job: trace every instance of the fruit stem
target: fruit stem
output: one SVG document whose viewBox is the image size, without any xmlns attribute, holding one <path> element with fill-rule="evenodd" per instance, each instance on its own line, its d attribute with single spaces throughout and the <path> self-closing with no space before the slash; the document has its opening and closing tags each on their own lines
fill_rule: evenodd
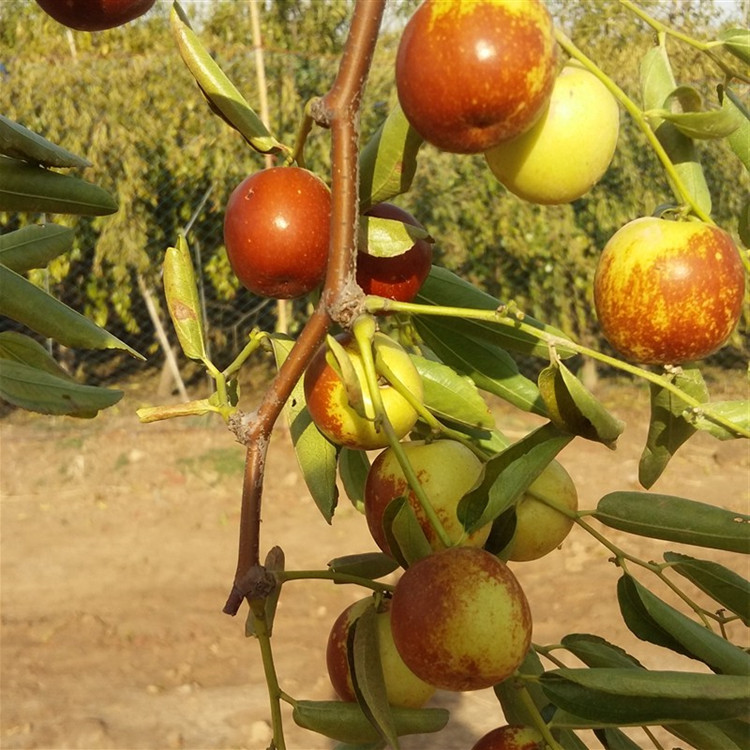
<svg viewBox="0 0 750 750">
<path fill-rule="evenodd" d="M 711 218 L 696 202 L 682 181 L 671 159 L 662 145 L 641 109 L 632 100 L 610 77 L 589 58 L 560 30 L 556 29 L 555 33 L 558 43 L 569 55 L 581 63 L 600 80 L 629 113 L 646 137 L 668 176 L 674 193 L 678 201 L 687 205 L 694 214 L 707 224 L 714 225 L 715 223 Z"/>
<path fill-rule="evenodd" d="M 268 334 L 262 331 L 258 328 L 254 328 L 248 336 L 249 341 L 229 366 L 225 368 L 222 374 L 227 381 L 231 379 L 234 374 L 238 371 L 252 353 L 259 347 L 263 340 Z"/>
<path fill-rule="evenodd" d="M 252 599 L 250 605 L 254 627 L 254 631 L 259 643 L 270 704 L 273 736 L 273 746 L 278 750 L 286 750 L 281 709 L 282 692 L 280 688 L 274 662 L 268 625 L 265 609 L 265 599 Z"/>
<path fill-rule="evenodd" d="M 540 713 L 538 708 L 526 686 L 522 685 L 519 690 L 519 696 L 523 704 L 533 721 L 535 727 L 542 736 L 547 746 L 551 750 L 565 750 L 555 739 Z M 523 677 L 519 673 L 517 677 Z"/>
<path fill-rule="evenodd" d="M 306 168 L 304 156 L 304 150 L 307 138 L 314 124 L 314 120 L 311 114 L 311 110 L 315 105 L 317 99 L 312 99 L 306 103 L 303 117 L 299 125 L 296 137 L 294 149 L 289 159 L 290 164 L 292 161 L 302 168 Z"/>
<path fill-rule="evenodd" d="M 667 379 L 656 373 L 626 362 L 575 342 L 547 332 L 513 317 L 504 314 L 498 310 L 488 310 L 399 302 L 369 295 L 364 303 L 368 312 L 400 312 L 412 315 L 425 315 L 477 320 L 492 323 L 522 331 L 553 347 L 564 348 L 596 360 L 615 368 L 655 384 L 678 397 L 695 410 L 699 410 L 702 416 L 740 437 L 750 438 L 750 430 L 727 419 L 710 408 L 710 404 L 702 403 Z"/>
<path fill-rule="evenodd" d="M 453 543 L 441 522 L 427 496 L 391 424 L 382 402 L 371 342 L 369 325 L 359 325 L 369 319 L 362 316 L 354 323 L 353 332 L 360 351 L 366 378 L 366 384 L 369 391 L 375 415 L 386 435 L 390 446 L 394 453 L 411 489 L 414 493 L 423 511 L 444 547 L 451 547 Z"/>
<path fill-rule="evenodd" d="M 278 571 L 274 574 L 281 584 L 288 581 L 312 579 L 319 580 L 331 580 L 338 584 L 349 584 L 358 585 L 372 590 L 376 592 L 387 591 L 391 592 L 395 589 L 394 585 L 379 583 L 371 579 L 350 574 L 342 573 L 330 570 L 299 570 L 295 571 Z"/>
</svg>

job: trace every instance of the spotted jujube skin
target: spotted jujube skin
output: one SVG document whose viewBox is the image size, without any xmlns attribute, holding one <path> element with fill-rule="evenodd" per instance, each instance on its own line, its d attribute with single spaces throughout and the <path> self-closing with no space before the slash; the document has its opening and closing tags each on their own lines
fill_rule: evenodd
<svg viewBox="0 0 750 750">
<path fill-rule="evenodd" d="M 626 224 L 608 242 L 600 257 L 594 280 L 595 305 L 602 332 L 614 349 L 627 359 L 644 364 L 676 364 L 703 359 L 718 350 L 731 335 L 740 317 L 745 293 L 745 273 L 737 247 L 729 234 L 716 226 L 691 221 L 680 222 L 651 217 L 643 217 Z"/>
<path fill-rule="evenodd" d="M 549 99 L 556 74 L 557 50 L 552 21 L 544 4 L 538 0 L 426 0 L 413 14 L 402 35 L 396 59 L 396 80 L 400 104 L 409 122 L 425 140 L 443 150 L 458 153 L 480 153 L 506 139 L 515 137 L 532 126 L 542 113 Z"/>
</svg>

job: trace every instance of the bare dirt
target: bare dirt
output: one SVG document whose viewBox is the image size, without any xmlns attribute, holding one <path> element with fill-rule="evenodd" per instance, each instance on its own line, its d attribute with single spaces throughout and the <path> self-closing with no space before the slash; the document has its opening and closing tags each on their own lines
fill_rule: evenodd
<svg viewBox="0 0 750 750">
<path fill-rule="evenodd" d="M 1 748 L 159 749 L 266 748 L 270 740 L 269 710 L 256 641 L 244 638 L 244 613 L 232 619 L 221 612 L 234 572 L 244 452 L 218 420 L 198 419 L 141 426 L 134 416 L 135 407 L 153 401 L 136 388 L 114 409 L 91 421 L 37 417 L 15 412 L 0 419 L 2 665 Z M 542 561 L 513 566 L 533 606 L 536 643 L 556 643 L 567 632 L 594 632 L 634 652 L 648 667 L 700 670 L 700 665 L 639 641 L 627 632 L 618 615 L 614 586 L 619 574 L 605 548 L 576 528 L 561 549 Z M 285 428 L 279 427 L 270 448 L 262 531 L 264 550 L 279 544 L 286 553 L 288 569 L 321 569 L 335 556 L 375 549 L 363 519 L 343 496 L 332 526 L 325 524 L 304 487 Z M 280 682 L 287 693 L 300 698 L 333 698 L 325 670 L 324 649 L 329 627 L 341 609 L 365 592 L 323 581 L 289 583 L 282 594 L 273 641 Z M 582 440 L 574 441 L 559 457 L 578 485 L 582 507 L 593 507 L 601 496 L 614 489 L 637 489 L 637 465 L 647 426 L 646 393 L 638 387 L 607 386 L 599 395 L 628 425 L 616 451 Z M 700 434 L 681 450 L 653 491 L 674 494 L 747 512 L 750 501 L 750 464 L 747 441 L 720 443 Z M 450 726 L 440 736 L 407 739 L 404 748 L 468 750 L 480 735 L 504 721 L 492 690 L 460 695 L 440 692 L 432 702 L 452 709 Z M 285 723 L 288 747 L 298 750 L 330 749 L 335 743 L 297 728 L 287 715 Z M 612 540 L 646 559 L 657 559 L 666 545 L 609 531 Z M 498 427 L 518 438 L 539 421 L 497 405 Z M 737 560 L 705 550 L 685 549 L 687 553 L 737 564 Z"/>
</svg>

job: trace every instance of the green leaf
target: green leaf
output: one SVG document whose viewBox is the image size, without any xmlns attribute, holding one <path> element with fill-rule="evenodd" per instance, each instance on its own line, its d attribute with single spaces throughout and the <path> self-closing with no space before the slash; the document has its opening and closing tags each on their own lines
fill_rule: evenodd
<svg viewBox="0 0 750 750">
<path fill-rule="evenodd" d="M 105 349 L 112 348 L 121 349 L 142 360 L 144 358 L 126 344 L 82 315 L 48 294 L 24 278 L 0 264 L 0 315 L 4 315 L 30 328 L 43 336 L 52 338 L 68 347 L 94 349 Z"/>
<path fill-rule="evenodd" d="M 744 730 L 741 737 L 734 739 L 723 729 L 731 722 L 689 722 L 666 725 L 665 729 L 698 750 L 745 750 L 748 746 L 748 740 L 750 740 L 750 727 L 744 723 Z M 739 720 L 733 720 L 733 724 L 743 724 Z"/>
<path fill-rule="evenodd" d="M 648 122 L 673 163 L 680 180 L 696 204 L 707 214 L 711 214 L 711 198 L 707 183 L 692 139 L 681 133 L 675 125 L 658 116 L 648 117 Z M 677 87 L 665 47 L 661 43 L 647 52 L 642 59 L 640 73 L 642 95 L 646 111 L 661 110 L 665 102 Z M 670 185 L 678 201 L 682 203 L 682 197 L 670 179 Z"/>
<path fill-rule="evenodd" d="M 328 563 L 328 567 L 334 572 L 376 580 L 389 574 L 398 568 L 397 562 L 391 557 L 381 552 L 369 552 L 343 556 L 333 559 Z"/>
<path fill-rule="evenodd" d="M 374 604 L 366 608 L 354 622 L 349 630 L 347 648 L 348 658 L 354 692 L 360 707 L 381 736 L 394 750 L 398 750 L 399 744 L 391 707 L 388 702 L 384 676 L 380 658 L 377 623 L 377 612 Z"/>
<path fill-rule="evenodd" d="M 97 216 L 111 214 L 118 210 L 117 204 L 107 191 L 96 185 L 74 176 L 59 173 L 24 162 L 0 156 L 0 211 L 50 213 Z"/>
<path fill-rule="evenodd" d="M 338 464 L 339 473 L 345 492 L 354 506 L 360 512 L 364 513 L 364 489 L 370 465 L 366 452 L 345 447 L 340 448 Z"/>
<path fill-rule="evenodd" d="M 432 554 L 432 549 L 428 541 L 412 507 L 405 497 L 397 497 L 386 506 L 382 519 L 383 529 L 391 552 L 400 565 L 405 568 L 417 561 Z"/>
<path fill-rule="evenodd" d="M 595 734 L 606 750 L 641 750 L 640 746 L 637 744 L 618 728 L 604 728 L 595 730 Z"/>
<path fill-rule="evenodd" d="M 750 401 L 746 400 L 732 401 L 712 402 L 706 405 L 710 406 L 711 412 L 735 424 L 742 429 L 750 429 Z M 692 426 L 699 430 L 705 431 L 720 440 L 736 439 L 740 436 L 735 432 L 728 429 L 707 416 L 699 409 L 692 409 L 685 412 L 683 416 L 689 421 Z"/>
<path fill-rule="evenodd" d="M 746 678 L 733 675 L 722 675 L 669 671 L 654 671 L 624 668 L 577 669 L 564 668 L 547 672 L 540 677 L 542 687 L 550 700 L 567 712 L 601 724 L 624 726 L 671 723 L 685 721 L 716 721 L 745 715 L 750 694 L 750 684 Z M 554 728 L 558 721 L 557 713 L 549 724 Z"/>
<path fill-rule="evenodd" d="M 732 28 L 724 31 L 718 36 L 722 42 L 724 47 L 732 54 L 746 64 L 750 65 L 750 31 L 746 28 Z"/>
<path fill-rule="evenodd" d="M 750 658 L 749 654 L 672 607 L 651 592 L 629 575 L 623 574 L 618 583 L 618 600 L 624 621 L 633 634 L 643 640 L 665 647 L 689 657 L 702 661 L 715 671 L 727 675 L 750 675 Z"/>
<path fill-rule="evenodd" d="M 213 59 L 191 27 L 187 18 L 179 3 L 174 2 L 170 17 L 171 30 L 183 60 L 214 111 L 232 127 L 236 129 L 255 150 L 261 153 L 277 153 L 283 150 L 283 146 L 271 134 L 261 120 L 236 88 Z"/>
<path fill-rule="evenodd" d="M 648 435 L 639 465 L 639 481 L 646 488 L 650 488 L 663 472 L 674 454 L 695 432 L 696 428 L 688 423 L 682 414 L 688 404 L 668 390 L 654 383 L 649 383 L 651 411 Z M 678 373 L 665 376 L 672 383 L 700 402 L 708 401 L 708 392 L 701 373 L 697 367 L 687 368 Z"/>
<path fill-rule="evenodd" d="M 564 647 L 582 661 L 586 666 L 594 668 L 643 668 L 640 662 L 634 657 L 621 648 L 596 635 L 588 634 L 568 634 L 562 638 L 561 643 Z"/>
<path fill-rule="evenodd" d="M 73 245 L 74 231 L 70 228 L 52 224 L 42 224 L 40 225 L 29 225 L 18 230 L 0 235 L 0 263 L 19 274 L 23 274 L 32 269 L 43 268 L 53 259 L 71 250 Z"/>
<path fill-rule="evenodd" d="M 459 334 L 490 343 L 501 348 L 527 355 L 549 358 L 549 347 L 548 343 L 520 328 L 521 322 L 553 337 L 557 354 L 562 357 L 571 356 L 576 353 L 566 347 L 564 343 L 570 339 L 562 332 L 522 313 L 514 313 L 515 323 L 478 321 L 453 317 L 449 319 L 450 327 Z M 445 268 L 438 266 L 433 266 L 415 301 L 422 304 L 444 307 L 483 310 L 504 310 L 505 306 L 501 302 Z M 510 314 L 512 310 L 508 309 L 504 313 Z"/>
<path fill-rule="evenodd" d="M 698 139 L 710 139 L 723 138 L 729 136 L 737 130 L 742 123 L 742 117 L 728 99 L 725 99 L 722 108 L 717 110 L 698 112 L 693 111 L 685 112 L 672 112 L 666 109 L 655 111 L 654 115 L 673 124 L 681 134 L 689 138 Z"/>
<path fill-rule="evenodd" d="M 485 464 L 484 475 L 480 484 L 459 502 L 457 513 L 467 532 L 470 533 L 492 521 L 512 505 L 529 487 L 561 450 L 572 440 L 573 436 L 564 433 L 551 423 L 547 423 L 510 446 Z"/>
<path fill-rule="evenodd" d="M 20 124 L 15 122 L 0 114 L 0 154 L 10 157 L 50 167 L 67 168 L 83 168 L 91 166 L 90 162 L 84 158 L 76 155 L 37 134 Z"/>
<path fill-rule="evenodd" d="M 374 728 L 357 702 L 300 700 L 295 703 L 293 711 L 293 719 L 298 726 L 324 735 L 338 741 L 355 744 L 377 742 L 380 738 L 378 731 Z M 392 712 L 397 736 L 438 732 L 444 728 L 449 718 L 449 711 L 439 708 L 427 708 L 417 709 L 393 707 Z"/>
<path fill-rule="evenodd" d="M 417 156 L 423 140 L 411 126 L 397 103 L 377 131 L 362 150 L 359 159 L 360 184 L 359 193 L 361 210 L 365 210 L 371 206 L 390 199 L 409 190 L 416 170 Z"/>
<path fill-rule="evenodd" d="M 0 356 L 0 398 L 14 405 L 24 409 L 45 414 L 90 418 L 96 416 L 98 411 L 109 407 L 118 402 L 124 394 L 120 391 L 80 384 L 65 374 L 53 374 L 50 367 L 41 368 Z"/>
<path fill-rule="evenodd" d="M 418 317 L 413 320 L 416 329 L 426 344 L 440 360 L 458 372 L 471 378 L 480 389 L 504 399 L 522 410 L 546 416 L 546 411 L 536 385 L 519 372 L 517 364 L 506 351 L 494 345 L 472 339 L 456 331 L 450 320 L 440 320 L 430 317 Z"/>
<path fill-rule="evenodd" d="M 697 559 L 686 555 L 674 552 L 664 552 L 664 560 L 671 564 L 671 569 L 688 579 L 705 593 L 731 612 L 739 616 L 746 625 L 750 624 L 750 582 L 733 571 L 713 561 Z"/>
<path fill-rule="evenodd" d="M 738 95 L 731 89 L 720 87 L 720 96 L 723 96 L 722 105 L 734 109 L 740 116 L 740 125 L 727 139 L 730 146 L 742 163 L 746 170 L 750 171 L 750 113 Z"/>
<path fill-rule="evenodd" d="M 312 420 L 306 406 L 303 383 L 301 378 L 293 389 L 285 408 L 295 453 L 306 484 L 317 506 L 327 522 L 331 523 L 338 500 L 338 492 L 336 480 L 337 448 L 318 429 Z M 275 334 L 268 337 L 272 346 L 278 368 L 285 361 L 294 343 L 292 339 L 282 334 Z"/>
<path fill-rule="evenodd" d="M 697 546 L 736 552 L 750 553 L 750 516 L 684 498 L 653 493 L 617 491 L 603 496 L 598 504 L 594 517 L 607 526 L 638 535 Z"/>
<path fill-rule="evenodd" d="M 393 219 L 389 219 L 378 217 L 360 216 L 360 230 L 364 239 L 359 249 L 363 252 L 376 257 L 388 258 L 400 255 L 411 249 L 416 241 L 424 238 L 432 243 L 432 239 L 425 229 Z"/>
<path fill-rule="evenodd" d="M 460 375 L 445 364 L 416 355 L 412 355 L 412 360 L 422 379 L 424 390 L 424 404 L 436 417 L 460 423 L 469 427 L 494 428 L 495 420 L 487 404 L 479 393 L 475 384 L 468 376 Z"/>
<path fill-rule="evenodd" d="M 624 429 L 624 423 L 609 413 L 605 408 L 568 369 L 562 362 L 554 361 L 540 373 L 538 381 L 539 389 L 551 420 L 560 430 L 605 444 L 607 447 L 614 448 L 617 439 Z"/>
<path fill-rule="evenodd" d="M 204 329 L 198 288 L 191 256 L 186 239 L 180 234 L 175 247 L 170 247 L 166 250 L 163 266 L 163 281 L 168 310 L 183 351 L 188 358 L 205 362 L 207 358 Z"/>
</svg>

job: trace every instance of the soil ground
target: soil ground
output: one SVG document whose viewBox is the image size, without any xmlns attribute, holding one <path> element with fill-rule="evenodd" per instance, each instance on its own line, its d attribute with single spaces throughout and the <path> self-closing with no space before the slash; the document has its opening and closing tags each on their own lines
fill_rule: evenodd
<svg viewBox="0 0 750 750">
<path fill-rule="evenodd" d="M 1 748 L 169 749 L 266 748 L 270 740 L 268 704 L 256 641 L 243 638 L 244 616 L 230 618 L 221 612 L 234 572 L 244 452 L 216 419 L 194 419 L 141 426 L 134 416 L 135 407 L 152 402 L 148 388 L 135 388 L 117 407 L 90 421 L 40 417 L 14 412 L 0 419 L 2 540 L 2 688 Z M 576 528 L 562 547 L 544 560 L 513 566 L 532 604 L 536 643 L 557 643 L 566 632 L 594 632 L 626 648 L 651 668 L 701 669 L 699 664 L 636 640 L 621 623 L 614 594 L 618 571 L 608 560 L 608 550 Z M 375 549 L 362 518 L 343 495 L 333 525 L 325 524 L 305 489 L 285 428 L 279 427 L 270 447 L 262 530 L 264 550 L 279 544 L 286 553 L 287 569 L 323 568 L 332 557 Z M 316 581 L 290 583 L 281 596 L 273 640 L 280 682 L 289 695 L 314 699 L 333 698 L 323 662 L 328 629 L 341 609 L 364 593 L 352 587 Z M 592 507 L 608 490 L 637 488 L 637 465 L 647 426 L 647 395 L 641 387 L 604 385 L 599 395 L 628 425 L 616 451 L 576 439 L 559 457 L 578 485 L 581 507 Z M 747 512 L 750 499 L 748 441 L 718 442 L 701 433 L 680 451 L 652 491 L 674 494 Z M 438 693 L 432 704 L 451 708 L 451 723 L 441 735 L 406 740 L 403 748 L 430 750 L 467 750 L 485 732 L 504 721 L 492 690 L 463 694 Z M 330 749 L 335 743 L 297 728 L 288 716 L 285 723 L 288 748 L 296 750 Z M 497 404 L 497 425 L 511 437 L 519 437 L 540 421 Z M 646 559 L 658 559 L 667 545 L 610 531 L 612 540 Z M 694 555 L 738 563 L 707 550 L 683 549 Z"/>
</svg>

